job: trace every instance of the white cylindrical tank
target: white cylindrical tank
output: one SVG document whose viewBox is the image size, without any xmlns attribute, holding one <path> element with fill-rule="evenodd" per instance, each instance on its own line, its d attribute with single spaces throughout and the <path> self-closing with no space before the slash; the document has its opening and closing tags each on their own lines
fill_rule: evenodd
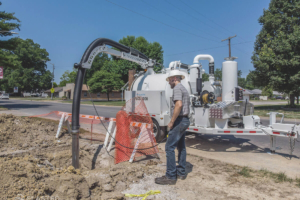
<svg viewBox="0 0 300 200">
<path fill-rule="evenodd" d="M 134 91 L 165 91 L 165 98 L 168 102 L 173 93 L 173 91 L 170 86 L 166 79 L 168 77 L 171 70 L 167 69 L 165 74 L 154 74 L 156 73 L 150 74 L 145 73 L 147 74 L 142 75 L 135 80 L 132 85 L 131 90 Z M 190 95 L 192 93 L 191 88 L 189 83 L 190 79 L 189 75 L 187 71 L 188 70 L 180 69 L 180 74 L 184 75 L 186 77 L 181 82 L 182 85 L 186 88 Z M 179 69 L 175 69 L 173 70 L 177 70 Z"/>
<path fill-rule="evenodd" d="M 238 70 L 237 62 L 232 60 L 227 60 L 222 63 L 222 101 L 230 100 L 232 99 L 228 99 L 228 95 L 227 94 L 233 90 L 234 88 L 238 86 L 238 80 L 237 76 Z M 226 95 L 227 95 L 227 99 L 226 100 Z"/>
</svg>

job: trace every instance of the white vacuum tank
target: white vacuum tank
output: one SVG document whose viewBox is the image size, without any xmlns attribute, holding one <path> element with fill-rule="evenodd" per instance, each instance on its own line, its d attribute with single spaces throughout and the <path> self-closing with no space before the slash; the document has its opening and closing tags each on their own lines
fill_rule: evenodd
<svg viewBox="0 0 300 200">
<path fill-rule="evenodd" d="M 226 62 L 225 60 L 222 64 L 222 101 L 231 100 L 231 99 L 226 98 L 226 94 L 227 94 L 233 90 L 234 88 L 238 86 L 238 80 L 237 76 L 238 70 L 237 62 L 233 60 L 235 58 L 225 58 Z M 228 98 L 228 95 L 227 96 Z"/>
<path fill-rule="evenodd" d="M 135 91 L 165 91 L 165 97 L 168 101 L 173 94 L 173 91 L 170 86 L 166 79 L 169 75 L 169 74 L 172 69 L 167 69 L 165 73 L 157 74 L 156 75 L 153 71 L 149 73 L 148 71 L 143 75 L 139 77 L 134 81 L 130 90 Z M 190 79 L 187 70 L 183 69 L 179 69 L 180 73 L 186 77 L 181 82 L 182 85 L 186 88 L 190 95 L 192 93 L 191 88 L 189 84 Z M 173 69 L 174 70 L 179 70 L 177 69 Z"/>
</svg>

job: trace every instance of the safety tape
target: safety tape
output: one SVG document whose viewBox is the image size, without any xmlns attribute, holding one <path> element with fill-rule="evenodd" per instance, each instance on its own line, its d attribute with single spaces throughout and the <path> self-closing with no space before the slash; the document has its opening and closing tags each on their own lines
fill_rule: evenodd
<svg viewBox="0 0 300 200">
<path fill-rule="evenodd" d="M 159 194 L 162 192 L 159 190 L 151 190 L 147 192 L 148 193 L 138 195 L 132 194 L 125 194 L 125 197 L 145 197 L 141 200 L 146 200 L 146 198 L 150 195 L 154 195 Z"/>
<path fill-rule="evenodd" d="M 86 115 L 80 114 L 80 118 L 93 119 L 101 119 L 103 121 L 116 121 L 116 118 L 99 117 L 98 116 L 88 115 Z M 59 110 L 58 115 L 62 115 L 64 113 L 65 115 L 72 116 L 72 113 L 62 112 L 60 112 Z"/>
<path fill-rule="evenodd" d="M 146 123 L 132 122 L 129 124 L 134 127 L 142 127 L 143 125 L 147 128 L 151 128 L 151 124 Z"/>
<path fill-rule="evenodd" d="M 151 116 L 149 114 L 145 114 L 137 113 L 129 112 L 129 114 L 133 115 L 146 116 Z"/>
</svg>

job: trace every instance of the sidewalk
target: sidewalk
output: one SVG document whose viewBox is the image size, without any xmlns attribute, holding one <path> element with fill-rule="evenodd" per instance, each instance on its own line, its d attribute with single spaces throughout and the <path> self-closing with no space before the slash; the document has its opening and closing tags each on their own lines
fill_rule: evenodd
<svg viewBox="0 0 300 200">
<path fill-rule="evenodd" d="M 219 143 L 215 143 L 211 141 L 205 141 L 192 134 L 187 136 L 186 137 L 187 156 L 192 155 L 220 161 L 227 163 L 242 166 L 246 166 L 258 170 L 262 169 L 266 169 L 270 171 L 278 173 L 283 172 L 288 176 L 292 178 L 300 177 L 299 169 L 300 163 L 300 158 L 293 155 L 291 159 L 289 155 L 283 154 L 270 154 L 263 149 L 259 148 L 254 148 L 245 143 L 238 147 L 235 145 L 230 143 L 220 141 Z M 159 145 L 160 149 L 165 149 L 165 143 Z"/>
</svg>

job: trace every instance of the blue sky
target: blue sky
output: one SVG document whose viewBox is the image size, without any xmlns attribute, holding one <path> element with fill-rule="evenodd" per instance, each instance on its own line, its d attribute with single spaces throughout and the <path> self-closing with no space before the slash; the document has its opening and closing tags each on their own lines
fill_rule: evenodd
<svg viewBox="0 0 300 200">
<path fill-rule="evenodd" d="M 261 28 L 257 19 L 263 14 L 263 10 L 268 8 L 270 0 L 254 0 L 250 1 L 234 0 L 213 0 L 209 1 L 199 0 L 120 0 L 88 0 L 84 1 L 76 0 L 2 0 L 1 10 L 8 12 L 14 12 L 16 17 L 21 20 L 21 31 L 17 31 L 22 39 L 30 38 L 48 51 L 51 62 L 55 64 L 55 82 L 59 83 L 61 75 L 67 70 L 72 70 L 74 63 L 79 62 L 83 53 L 90 43 L 97 38 L 105 37 L 117 41 L 126 35 L 142 36 L 151 42 L 157 41 L 162 45 L 164 52 L 164 64 L 166 68 L 171 61 L 179 60 L 187 64 L 192 64 L 195 56 L 199 54 L 210 54 L 215 58 L 215 68 L 221 68 L 224 58 L 229 56 L 227 42 L 221 42 L 221 40 L 233 35 L 238 35 L 232 41 L 232 55 L 237 57 L 238 66 L 244 77 L 248 74 L 249 70 L 253 70 L 251 59 L 255 39 Z M 203 61 L 204 68 L 208 73 L 208 61 Z M 114 4 L 133 10 L 131 12 Z M 52 65 L 47 66 L 52 72 Z"/>
</svg>

